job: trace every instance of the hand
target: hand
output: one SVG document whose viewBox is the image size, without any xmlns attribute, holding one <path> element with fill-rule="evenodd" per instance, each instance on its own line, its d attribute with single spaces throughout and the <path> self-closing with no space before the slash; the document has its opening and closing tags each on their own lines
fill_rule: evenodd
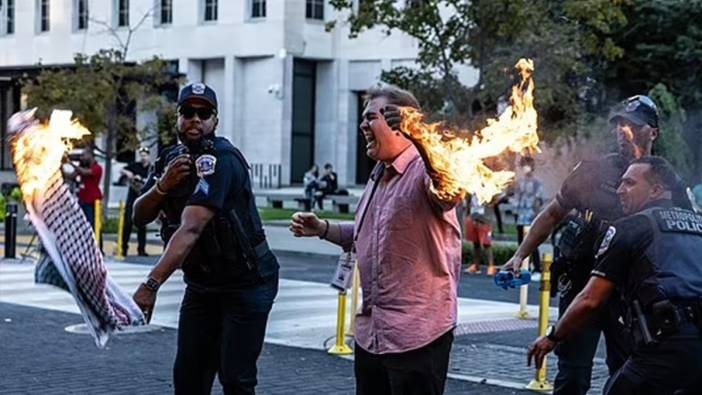
<svg viewBox="0 0 702 395">
<path fill-rule="evenodd" d="M 518 277 L 521 270 L 521 267 L 524 259 L 515 255 L 514 255 L 499 269 L 502 271 L 509 271 L 514 272 L 514 275 Z"/>
<path fill-rule="evenodd" d="M 175 188 L 189 176 L 191 172 L 191 167 L 192 163 L 188 154 L 183 154 L 178 156 L 169 163 L 164 174 L 158 182 L 158 188 L 167 193 L 171 191 Z"/>
<path fill-rule="evenodd" d="M 149 323 L 152 315 L 156 300 L 157 292 L 151 290 L 147 288 L 144 284 L 140 284 L 133 297 L 134 302 L 139 306 L 143 313 L 148 324 Z"/>
<path fill-rule="evenodd" d="M 386 105 L 381 112 L 383 115 L 387 124 L 392 130 L 401 131 L 402 115 L 399 107 L 394 105 Z"/>
<path fill-rule="evenodd" d="M 314 213 L 306 212 L 298 212 L 293 214 L 289 230 L 297 237 L 302 237 L 319 236 L 323 234 L 327 223 L 319 219 Z"/>
<path fill-rule="evenodd" d="M 547 354 L 553 350 L 556 347 L 557 343 L 549 339 L 545 336 L 541 336 L 530 345 L 528 349 L 527 360 L 527 366 L 531 366 L 532 357 L 535 363 L 535 368 L 540 369 Z"/>
</svg>

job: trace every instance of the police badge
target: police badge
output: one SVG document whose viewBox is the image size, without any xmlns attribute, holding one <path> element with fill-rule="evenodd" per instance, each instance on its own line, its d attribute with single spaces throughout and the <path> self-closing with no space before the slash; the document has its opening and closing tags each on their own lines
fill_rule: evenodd
<svg viewBox="0 0 702 395">
<path fill-rule="evenodd" d="M 205 154 L 198 157 L 195 162 L 195 165 L 198 177 L 202 178 L 205 176 L 211 175 L 215 173 L 215 166 L 217 160 L 215 156 L 209 154 Z"/>
</svg>

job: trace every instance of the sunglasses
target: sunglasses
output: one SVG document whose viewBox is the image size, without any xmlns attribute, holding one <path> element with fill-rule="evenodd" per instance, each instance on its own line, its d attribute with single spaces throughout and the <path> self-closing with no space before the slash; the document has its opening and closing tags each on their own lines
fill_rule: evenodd
<svg viewBox="0 0 702 395">
<path fill-rule="evenodd" d="M 185 118 L 189 119 L 193 118 L 196 113 L 200 120 L 207 120 L 211 118 L 215 113 L 213 109 L 208 107 L 204 107 L 196 108 L 188 106 L 184 106 L 179 108 L 179 114 Z"/>
</svg>

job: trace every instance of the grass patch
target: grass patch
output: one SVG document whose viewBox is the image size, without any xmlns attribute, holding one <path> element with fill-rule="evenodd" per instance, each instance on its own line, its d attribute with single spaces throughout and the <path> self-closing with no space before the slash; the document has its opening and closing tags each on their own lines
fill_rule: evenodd
<svg viewBox="0 0 702 395">
<path fill-rule="evenodd" d="M 289 220 L 293 214 L 300 210 L 289 209 L 263 208 L 259 208 L 259 213 L 262 221 L 285 220 Z M 327 211 L 315 212 L 319 218 L 325 219 L 348 220 L 354 220 L 354 214 L 350 213 L 346 214 Z"/>
</svg>

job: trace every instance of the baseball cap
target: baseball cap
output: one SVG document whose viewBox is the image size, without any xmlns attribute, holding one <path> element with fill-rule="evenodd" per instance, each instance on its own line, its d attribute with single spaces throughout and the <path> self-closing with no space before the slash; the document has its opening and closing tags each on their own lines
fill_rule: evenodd
<svg viewBox="0 0 702 395">
<path fill-rule="evenodd" d="M 212 88 L 203 83 L 199 82 L 195 82 L 185 86 L 181 90 L 179 94 L 178 101 L 178 106 L 182 106 L 185 101 L 195 98 L 198 98 L 204 100 L 213 106 L 216 111 L 218 104 L 216 94 Z"/>
<path fill-rule="evenodd" d="M 621 103 L 621 108 L 612 115 L 609 120 L 610 123 L 614 123 L 620 118 L 625 119 L 639 126 L 648 125 L 654 128 L 658 128 L 658 112 L 656 104 L 650 97 L 643 95 L 636 95 L 627 99 Z"/>
</svg>

